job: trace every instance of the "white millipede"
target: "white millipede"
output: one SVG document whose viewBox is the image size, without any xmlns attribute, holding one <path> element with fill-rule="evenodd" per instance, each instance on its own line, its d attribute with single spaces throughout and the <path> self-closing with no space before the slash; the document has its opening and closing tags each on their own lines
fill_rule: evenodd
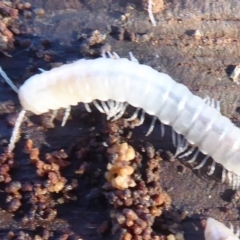
<svg viewBox="0 0 240 240">
<path fill-rule="evenodd" d="M 17 130 L 20 126 L 26 110 L 30 111 L 38 115 L 53 110 L 55 114 L 58 109 L 63 108 L 67 108 L 65 119 L 63 125 L 64 125 L 69 114 L 71 105 L 76 105 L 80 102 L 84 103 L 89 112 L 90 110 L 88 103 L 92 102 L 101 112 L 105 112 L 109 118 L 118 118 L 122 116 L 128 104 L 137 108 L 133 118 L 138 116 L 139 109 L 142 109 L 141 120 L 143 122 L 145 112 L 154 116 L 149 134 L 152 130 L 157 117 L 164 125 L 170 125 L 174 131 L 173 137 L 173 141 L 177 147 L 177 155 L 184 154 L 180 157 L 193 154 L 193 158 L 189 161 L 193 162 L 201 151 L 206 156 L 200 165 L 196 167 L 197 169 L 203 166 L 210 156 L 214 161 L 208 174 L 212 174 L 215 168 L 215 163 L 221 164 L 228 172 L 228 177 L 231 185 L 235 188 L 239 187 L 240 183 L 240 129 L 235 126 L 231 121 L 220 113 L 219 106 L 215 107 L 211 99 L 203 99 L 191 93 L 187 87 L 175 81 L 167 74 L 161 73 L 148 66 L 141 64 L 130 54 L 131 61 L 125 58 L 121 58 L 116 54 L 109 53 L 110 59 L 105 56 L 94 60 L 79 60 L 70 64 L 66 64 L 48 71 L 43 72 L 35 75 L 26 80 L 22 86 L 17 90 L 20 102 L 24 110 L 23 110 L 15 127 L 9 146 L 9 151 L 12 151 L 17 137 Z M 11 84 L 3 70 L 0 71 L 3 77 Z M 96 100 L 101 100 L 100 106 Z M 184 136 L 183 141 L 180 135 Z M 189 143 L 192 147 L 189 150 Z"/>
</svg>

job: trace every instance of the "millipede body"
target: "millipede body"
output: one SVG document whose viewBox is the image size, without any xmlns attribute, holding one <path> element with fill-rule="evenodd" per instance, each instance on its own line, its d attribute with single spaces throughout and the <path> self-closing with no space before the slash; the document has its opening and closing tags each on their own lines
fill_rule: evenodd
<svg viewBox="0 0 240 240">
<path fill-rule="evenodd" d="M 126 105 L 120 103 L 127 102 L 138 109 L 142 109 L 149 114 L 154 116 L 154 121 L 158 118 L 161 123 L 171 126 L 175 132 L 184 136 L 188 144 L 194 145 L 203 153 L 207 155 L 204 161 L 204 164 L 208 157 L 212 157 L 214 161 L 222 165 L 230 173 L 229 178 L 234 177 L 233 185 L 238 187 L 240 183 L 240 129 L 235 126 L 229 119 L 221 114 L 219 110 L 208 104 L 201 98 L 192 94 L 186 86 L 175 81 L 171 77 L 166 74 L 158 72 L 149 66 L 141 64 L 130 54 L 131 61 L 125 58 L 121 58 L 115 54 L 114 56 L 109 53 L 110 59 L 105 56 L 94 60 L 88 60 L 82 59 L 35 75 L 26 80 L 23 85 L 19 88 L 18 93 L 19 99 L 24 110 L 28 110 L 38 115 L 53 110 L 55 111 L 61 108 L 66 108 L 69 115 L 71 105 L 76 105 L 81 102 L 87 104 L 93 102 L 98 107 L 96 100 L 105 101 L 114 101 L 118 103 L 122 112 L 124 112 Z M 211 172 L 213 172 L 215 165 L 213 165 Z M 5 73 L 2 70 L 2 77 Z"/>
</svg>

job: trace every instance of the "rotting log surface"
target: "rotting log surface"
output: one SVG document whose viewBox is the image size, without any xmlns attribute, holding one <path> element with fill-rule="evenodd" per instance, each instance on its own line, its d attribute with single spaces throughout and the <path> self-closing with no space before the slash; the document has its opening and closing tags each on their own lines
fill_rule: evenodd
<svg viewBox="0 0 240 240">
<path fill-rule="evenodd" d="M 86 0 L 84 1 L 30 0 L 32 7 L 32 17 L 26 18 L 22 12 L 19 17 L 18 28 L 20 33 L 14 37 L 16 45 L 11 58 L 1 55 L 0 64 L 16 84 L 21 85 L 28 76 L 37 73 L 37 68 L 50 69 L 51 65 L 46 59 L 50 56 L 50 62 L 66 62 L 84 57 L 93 58 L 99 54 L 101 45 L 109 44 L 113 50 L 123 57 L 127 57 L 129 51 L 133 52 L 140 62 L 151 66 L 160 71 L 166 72 L 176 80 L 188 86 L 194 93 L 203 97 L 207 95 L 221 101 L 222 113 L 238 123 L 240 119 L 239 108 L 239 86 L 232 82 L 229 78 L 230 73 L 239 62 L 239 53 L 240 6 L 237 0 L 223 1 L 183 1 L 174 0 L 166 2 L 164 11 L 156 15 L 157 27 L 152 27 L 149 21 L 147 12 L 143 11 L 140 1 L 135 0 L 129 1 Z M 232 192 L 226 185 L 207 178 L 189 168 L 182 174 L 178 174 L 178 166 L 182 165 L 177 160 L 175 163 L 163 162 L 162 181 L 163 187 L 167 189 L 173 200 L 175 212 L 187 212 L 188 219 L 181 224 L 185 234 L 185 239 L 191 240 L 202 234 L 192 226 L 197 223 L 201 214 L 225 220 L 239 220 L 238 206 L 232 205 L 227 212 L 222 210 L 231 198 Z M 57 219 L 52 222 L 50 228 L 61 230 L 65 228 L 70 228 L 84 239 L 101 239 L 95 230 L 107 217 L 107 212 L 100 206 L 87 206 L 79 204 L 77 209 L 70 205 L 61 207 Z M 32 117 L 36 123 L 31 129 L 24 128 L 23 133 L 28 136 L 40 146 L 46 141 L 49 145 L 48 152 L 52 149 L 67 148 L 76 137 L 85 134 L 84 127 L 80 126 L 78 120 L 73 120 L 64 128 L 60 128 L 59 123 L 55 129 L 45 131 L 36 127 L 40 122 L 39 117 Z M 9 139 L 13 128 L 7 127 L 6 117 L 20 108 L 16 94 L 10 90 L 8 86 L 2 82 L 0 86 L 0 134 L 2 139 Z M 153 142 L 156 148 L 168 148 L 170 144 L 170 138 L 160 142 L 157 131 L 146 139 L 142 133 L 147 129 L 147 124 L 134 131 L 132 140 L 137 146 L 137 140 Z M 25 227 L 10 215 L 1 211 L 1 234 L 11 229 L 31 229 Z M 29 170 L 24 163 L 25 159 L 20 146 L 16 148 L 16 158 L 19 162 L 21 172 L 14 170 L 12 179 L 19 180 L 28 175 Z M 96 30 L 107 36 L 102 44 L 89 44 L 89 33 Z M 37 8 L 44 8 L 45 14 L 39 17 L 33 12 Z M 121 16 L 129 12 L 128 20 L 122 21 Z M 203 35 L 199 37 L 194 36 L 196 29 Z M 26 41 L 30 41 L 30 45 L 25 46 Z M 44 44 L 47 39 L 50 44 Z"/>
</svg>

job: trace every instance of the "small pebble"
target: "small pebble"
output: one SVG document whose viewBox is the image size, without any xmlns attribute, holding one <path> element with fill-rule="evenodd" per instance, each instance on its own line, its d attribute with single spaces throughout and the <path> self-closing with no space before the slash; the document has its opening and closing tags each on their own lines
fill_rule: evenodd
<svg viewBox="0 0 240 240">
<path fill-rule="evenodd" d="M 36 8 L 34 11 L 35 14 L 39 16 L 44 16 L 45 14 L 45 10 L 42 8 Z"/>
</svg>

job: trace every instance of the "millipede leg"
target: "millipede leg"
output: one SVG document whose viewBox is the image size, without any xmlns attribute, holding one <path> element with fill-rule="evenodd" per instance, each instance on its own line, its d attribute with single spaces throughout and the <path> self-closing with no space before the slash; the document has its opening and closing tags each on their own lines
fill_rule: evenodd
<svg viewBox="0 0 240 240">
<path fill-rule="evenodd" d="M 10 154 L 13 150 L 15 146 L 15 144 L 18 140 L 20 131 L 20 127 L 24 119 L 25 114 L 26 112 L 25 110 L 21 110 L 21 112 L 19 114 L 14 127 L 12 135 L 10 139 L 10 142 L 8 146 L 8 151 Z"/>
<path fill-rule="evenodd" d="M 191 147 L 187 152 L 182 155 L 178 156 L 178 158 L 181 158 L 186 157 L 192 154 L 196 149 L 196 147 L 195 146 L 191 146 Z"/>
<path fill-rule="evenodd" d="M 41 68 L 39 68 L 37 69 L 41 72 L 45 72 L 47 71 Z"/>
<path fill-rule="evenodd" d="M 233 174 L 233 181 L 232 186 L 233 190 L 237 190 L 240 186 L 240 176 L 239 176 L 235 174 Z"/>
<path fill-rule="evenodd" d="M 95 99 L 94 101 L 93 99 L 93 103 L 96 108 L 102 113 L 106 113 L 105 112 L 102 108 Z"/>
<path fill-rule="evenodd" d="M 203 98 L 203 100 L 208 106 L 210 102 L 210 98 L 207 94 L 207 96 Z"/>
<path fill-rule="evenodd" d="M 0 74 L 4 79 L 6 82 L 12 89 L 14 91 L 17 93 L 18 93 L 18 89 L 14 83 L 12 81 L 3 70 L 0 66 Z"/>
<path fill-rule="evenodd" d="M 181 138 L 181 135 L 179 134 L 177 134 L 177 138 L 176 151 L 175 155 L 173 156 L 174 158 L 181 154 L 182 153 L 186 151 L 189 145 L 186 139 L 185 138 Z"/>
<path fill-rule="evenodd" d="M 198 155 L 199 155 L 200 152 L 198 148 L 194 155 L 190 160 L 187 160 L 188 163 L 192 163 L 196 160 Z"/>
<path fill-rule="evenodd" d="M 161 137 L 164 137 L 165 133 L 165 127 L 163 123 L 161 121 L 160 124 Z"/>
<path fill-rule="evenodd" d="M 152 0 L 148 0 L 148 11 L 150 20 L 153 26 L 157 26 L 157 24 L 153 15 L 152 8 L 153 3 Z"/>
<path fill-rule="evenodd" d="M 209 106 L 210 106 L 214 108 L 215 108 L 215 100 L 216 99 L 210 98 Z"/>
<path fill-rule="evenodd" d="M 236 237 L 237 236 L 239 239 L 240 235 L 240 229 L 238 225 L 236 229 L 234 232 L 234 228 L 232 224 L 230 223 L 232 226 L 232 230 Z"/>
<path fill-rule="evenodd" d="M 156 120 L 158 119 L 156 118 L 158 117 L 154 116 L 151 123 L 148 131 L 145 136 L 149 136 L 152 132 L 154 128 Z"/>
<path fill-rule="evenodd" d="M 109 120 L 121 111 L 122 105 L 122 103 L 111 100 L 109 100 L 108 99 L 107 104 L 109 108 L 109 113 L 107 117 L 107 120 Z"/>
<path fill-rule="evenodd" d="M 180 149 L 182 148 L 182 144 L 181 137 L 178 133 L 177 135 L 176 142 L 176 151 L 173 157 L 174 158 L 179 154 L 177 153 L 182 151 Z"/>
<path fill-rule="evenodd" d="M 172 141 L 175 148 L 177 146 L 176 141 L 176 134 L 174 130 L 172 128 Z"/>
<path fill-rule="evenodd" d="M 107 54 L 109 58 L 114 59 L 114 58 L 113 54 L 109 51 L 107 51 Z"/>
<path fill-rule="evenodd" d="M 138 126 L 142 125 L 145 119 L 145 112 L 143 109 L 142 111 L 139 122 L 138 122 L 137 126 Z"/>
<path fill-rule="evenodd" d="M 131 121 L 137 118 L 138 114 L 140 110 L 140 108 L 137 108 L 133 114 L 130 118 L 127 118 L 124 120 Z"/>
<path fill-rule="evenodd" d="M 233 184 L 233 176 L 232 172 L 228 171 L 227 174 L 229 185 L 232 186 Z"/>
<path fill-rule="evenodd" d="M 120 59 L 120 56 L 115 52 L 113 52 L 113 58 L 116 59 Z"/>
<path fill-rule="evenodd" d="M 236 190 L 237 184 L 237 176 L 235 174 L 231 174 L 233 175 L 232 185 L 232 189 L 235 190 Z"/>
<path fill-rule="evenodd" d="M 222 170 L 222 179 L 221 180 L 223 184 L 226 180 L 227 171 L 224 167 Z"/>
<path fill-rule="evenodd" d="M 139 63 L 138 59 L 136 58 L 135 57 L 132 52 L 129 52 L 130 59 L 132 62 Z"/>
<path fill-rule="evenodd" d="M 101 101 L 101 105 L 106 115 L 109 115 L 110 110 L 107 105 L 104 101 Z"/>
<path fill-rule="evenodd" d="M 128 105 L 128 103 L 124 103 L 122 109 L 121 107 L 121 111 L 116 115 L 115 116 L 112 120 L 113 121 L 114 121 L 120 118 L 120 116 L 121 118 L 124 113 Z"/>
<path fill-rule="evenodd" d="M 234 234 L 234 228 L 231 222 L 229 222 L 229 228 Z"/>
<path fill-rule="evenodd" d="M 236 233 L 235 233 L 237 237 L 240 237 L 240 229 L 238 225 L 237 228 Z"/>
<path fill-rule="evenodd" d="M 206 163 L 207 161 L 210 157 L 211 156 L 206 156 L 201 162 L 200 164 L 193 168 L 194 169 L 199 169 L 203 167 Z"/>
<path fill-rule="evenodd" d="M 107 51 L 108 57 L 112 59 L 120 59 L 120 56 L 115 52 L 111 53 L 110 51 Z"/>
<path fill-rule="evenodd" d="M 110 99 L 107 101 L 108 109 L 109 107 L 110 111 L 113 109 L 115 109 L 116 105 L 117 102 L 114 101 Z"/>
<path fill-rule="evenodd" d="M 220 101 L 217 101 L 216 104 L 216 108 L 220 113 L 221 111 Z"/>
<path fill-rule="evenodd" d="M 109 107 L 109 112 L 107 116 L 107 120 L 108 120 L 113 116 L 115 115 L 116 107 L 116 102 L 112 100 L 108 100 L 107 103 L 108 109 Z"/>
<path fill-rule="evenodd" d="M 84 103 L 84 106 L 87 112 L 92 112 L 88 103 Z"/>
<path fill-rule="evenodd" d="M 59 110 L 53 110 L 52 113 L 50 120 L 51 124 L 53 122 L 57 115 L 58 111 Z"/>
<path fill-rule="evenodd" d="M 240 185 L 240 176 L 237 175 L 237 180 L 236 189 L 239 189 Z"/>
<path fill-rule="evenodd" d="M 220 112 L 221 111 L 220 102 L 220 101 L 213 99 L 215 98 L 211 98 L 208 96 L 206 96 L 203 100 L 206 104 L 216 109 Z"/>
<path fill-rule="evenodd" d="M 222 174 L 222 183 L 225 182 L 227 176 L 229 186 L 234 190 L 235 190 L 239 189 L 240 185 L 240 176 L 237 175 L 232 172 L 228 171 L 224 168 L 223 167 Z"/>
<path fill-rule="evenodd" d="M 107 58 L 106 52 L 104 51 L 102 51 L 101 55 L 103 58 Z"/>
<path fill-rule="evenodd" d="M 216 163 L 213 159 L 212 165 L 211 163 L 210 169 L 207 173 L 209 176 L 213 174 L 215 170 L 216 164 Z"/>
<path fill-rule="evenodd" d="M 66 122 L 67 121 L 70 114 L 71 108 L 70 106 L 66 108 L 62 122 L 61 126 L 63 126 L 61 127 L 65 126 Z"/>
<path fill-rule="evenodd" d="M 125 109 L 126 109 L 124 104 L 120 102 L 116 102 L 116 104 L 115 108 L 116 108 L 114 112 L 112 112 L 112 114 L 108 116 L 107 120 L 108 120 L 113 117 L 113 118 L 116 117 L 117 114 L 123 111 L 124 114 Z M 124 110 L 122 109 L 125 108 Z"/>
</svg>

